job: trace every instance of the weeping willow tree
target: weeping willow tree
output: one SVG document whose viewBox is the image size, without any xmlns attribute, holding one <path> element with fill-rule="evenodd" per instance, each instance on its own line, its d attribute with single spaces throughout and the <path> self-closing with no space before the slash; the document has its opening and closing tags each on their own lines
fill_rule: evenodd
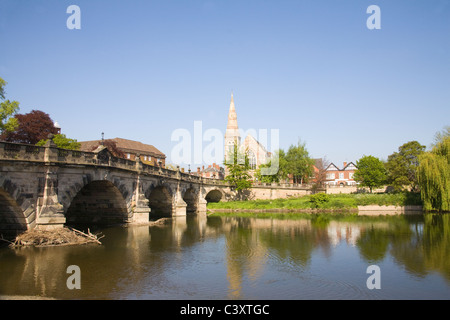
<svg viewBox="0 0 450 320">
<path fill-rule="evenodd" d="M 417 169 L 417 173 L 418 181 L 425 210 L 450 211 L 450 135 L 442 135 L 438 140 L 430 152 L 424 152 L 419 157 L 419 165 Z"/>
</svg>

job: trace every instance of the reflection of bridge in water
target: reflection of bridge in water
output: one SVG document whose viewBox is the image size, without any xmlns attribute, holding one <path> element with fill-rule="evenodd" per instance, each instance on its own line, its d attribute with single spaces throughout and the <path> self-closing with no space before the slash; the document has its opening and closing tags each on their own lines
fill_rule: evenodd
<svg viewBox="0 0 450 320">
<path fill-rule="evenodd" d="M 109 151 L 105 148 L 97 152 L 86 152 L 58 149 L 51 140 L 45 147 L 4 142 L 0 142 L 0 234 L 14 234 L 34 227 L 45 228 L 60 227 L 66 224 L 109 224 L 129 222 L 134 223 L 148 222 L 152 217 L 169 217 L 190 214 L 206 215 L 207 201 L 217 202 L 229 198 L 232 194 L 230 187 L 222 181 L 204 178 L 176 171 L 144 164 L 136 156 L 136 161 L 113 157 Z"/>
</svg>

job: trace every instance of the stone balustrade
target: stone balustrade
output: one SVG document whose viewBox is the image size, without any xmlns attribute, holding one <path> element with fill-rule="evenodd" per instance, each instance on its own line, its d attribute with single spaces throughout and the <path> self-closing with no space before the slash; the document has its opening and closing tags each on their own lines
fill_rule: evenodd
<svg viewBox="0 0 450 320">
<path fill-rule="evenodd" d="M 163 177 L 197 183 L 201 183 L 213 185 L 228 185 L 226 182 L 216 179 L 200 177 L 192 174 L 184 173 L 180 171 L 154 166 L 142 163 L 136 157 L 136 161 L 122 158 L 115 157 L 110 154 L 104 154 L 97 152 L 89 152 L 57 148 L 55 144 L 49 143 L 45 146 L 38 146 L 26 144 L 15 143 L 0 141 L 0 160 L 28 161 L 43 162 L 61 163 L 79 165 L 92 165 L 119 168 L 121 169 L 140 172 Z"/>
</svg>

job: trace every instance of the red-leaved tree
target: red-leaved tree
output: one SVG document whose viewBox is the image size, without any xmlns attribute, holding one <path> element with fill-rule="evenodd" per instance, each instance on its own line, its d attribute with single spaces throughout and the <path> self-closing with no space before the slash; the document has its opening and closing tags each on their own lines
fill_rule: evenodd
<svg viewBox="0 0 450 320">
<path fill-rule="evenodd" d="M 44 112 L 37 110 L 33 110 L 29 113 L 25 114 L 20 114 L 14 115 L 18 122 L 18 127 L 13 131 L 9 132 L 5 132 L 0 136 L 0 140 L 18 143 L 35 144 L 39 141 L 43 139 L 47 139 L 49 134 L 58 134 L 58 129 L 54 127 L 54 123 L 48 114 Z"/>
</svg>

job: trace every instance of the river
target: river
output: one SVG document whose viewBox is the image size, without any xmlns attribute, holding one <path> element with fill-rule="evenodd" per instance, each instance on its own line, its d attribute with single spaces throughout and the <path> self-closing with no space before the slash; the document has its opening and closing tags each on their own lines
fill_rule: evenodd
<svg viewBox="0 0 450 320">
<path fill-rule="evenodd" d="M 93 244 L 77 246 L 13 249 L 6 247 L 0 248 L 0 297 L 20 296 L 65 299 L 189 299 L 267 299 L 271 300 L 314 299 L 450 299 L 450 215 L 426 214 L 424 215 L 387 217 L 354 217 L 350 219 L 266 219 L 208 216 L 204 218 L 192 216 L 171 219 L 168 224 L 153 226 L 115 226 L 99 230 L 105 237 L 101 239 L 102 245 Z M 79 266 L 78 279 L 81 288 L 69 289 L 68 282 L 73 273 L 67 269 L 71 265 Z M 369 283 L 380 285 L 370 290 Z"/>
</svg>

